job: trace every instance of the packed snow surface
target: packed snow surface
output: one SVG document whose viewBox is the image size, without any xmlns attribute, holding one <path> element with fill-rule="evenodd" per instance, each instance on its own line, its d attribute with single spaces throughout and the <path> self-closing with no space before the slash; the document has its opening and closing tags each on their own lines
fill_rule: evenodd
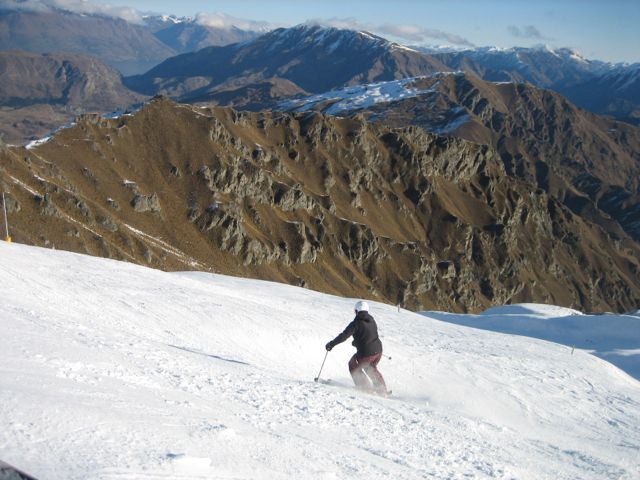
<svg viewBox="0 0 640 480">
<path fill-rule="evenodd" d="M 578 348 L 589 352 L 614 364 L 640 381 L 640 317 L 635 312 L 624 315 L 600 314 L 586 315 L 578 311 L 557 306 L 533 304 L 522 304 L 491 308 L 479 315 L 454 315 L 442 312 L 423 312 L 427 316 L 456 324 L 510 334 L 527 336 L 563 344 L 573 349 Z"/>
<path fill-rule="evenodd" d="M 346 341 L 328 354 L 321 378 L 332 378 L 333 384 L 313 383 L 325 355 L 324 344 L 338 334 L 352 318 L 354 299 L 344 299 L 286 285 L 200 273 L 166 273 L 126 263 L 0 242 L 0 303 L 2 338 L 0 353 L 0 459 L 42 479 L 154 479 L 167 478 L 262 479 L 351 478 L 374 479 L 640 479 L 640 383 L 610 363 L 579 349 L 521 336 L 501 334 L 452 324 L 370 301 L 388 356 L 379 365 L 394 395 L 385 399 L 353 389 L 346 364 L 354 349 Z M 532 318 L 549 319 L 547 313 L 532 311 Z"/>
</svg>

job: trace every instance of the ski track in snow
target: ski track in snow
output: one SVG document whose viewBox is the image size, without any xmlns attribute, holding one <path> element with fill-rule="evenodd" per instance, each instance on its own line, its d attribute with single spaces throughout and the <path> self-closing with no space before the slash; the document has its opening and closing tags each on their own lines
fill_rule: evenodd
<svg viewBox="0 0 640 480">
<path fill-rule="evenodd" d="M 3 335 L 0 353 L 0 458 L 41 479 L 145 479 L 168 478 L 263 479 L 335 478 L 454 479 L 640 479 L 640 383 L 612 365 L 578 349 L 572 355 L 566 346 L 524 337 L 494 333 L 447 323 L 374 302 L 370 304 L 389 356 L 379 366 L 395 396 L 386 399 L 353 390 L 346 364 L 353 351 L 347 341 L 330 352 L 321 377 L 334 379 L 331 385 L 312 382 L 325 355 L 323 346 L 349 323 L 354 301 L 285 285 L 202 273 L 166 273 L 126 263 L 0 242 L 0 307 Z"/>
</svg>

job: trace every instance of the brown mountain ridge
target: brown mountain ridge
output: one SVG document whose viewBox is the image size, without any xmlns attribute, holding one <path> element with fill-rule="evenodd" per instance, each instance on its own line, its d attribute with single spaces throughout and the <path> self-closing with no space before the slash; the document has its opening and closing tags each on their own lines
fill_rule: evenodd
<svg viewBox="0 0 640 480">
<path fill-rule="evenodd" d="M 32 149 L 4 147 L 0 155 L 0 182 L 7 195 L 11 232 L 15 241 L 125 260 L 167 270 L 194 269 L 280 281 L 341 295 L 375 298 L 413 308 L 436 308 L 454 311 L 477 311 L 491 305 L 527 301 L 546 302 L 589 310 L 629 310 L 640 305 L 640 246 L 622 231 L 615 239 L 600 226 L 578 215 L 529 180 L 508 175 L 500 155 L 492 148 L 460 139 L 434 136 L 416 127 L 397 129 L 368 123 L 359 117 L 340 119 L 319 114 L 239 113 L 229 108 L 201 109 L 157 98 L 136 114 L 108 120 L 95 115 L 81 116 L 74 127 L 60 131 L 53 139 Z"/>
<path fill-rule="evenodd" d="M 640 128 L 593 114 L 577 107 L 557 93 L 527 84 L 486 82 L 473 75 L 458 73 L 438 75 L 420 79 L 406 86 L 428 93 L 395 102 L 381 103 L 367 108 L 342 112 L 341 115 L 361 114 L 375 122 L 397 128 L 415 125 L 433 132 L 441 132 L 471 141 L 492 146 L 501 156 L 506 172 L 542 189 L 579 215 L 599 224 L 615 237 L 623 230 L 636 240 L 640 240 Z"/>
</svg>

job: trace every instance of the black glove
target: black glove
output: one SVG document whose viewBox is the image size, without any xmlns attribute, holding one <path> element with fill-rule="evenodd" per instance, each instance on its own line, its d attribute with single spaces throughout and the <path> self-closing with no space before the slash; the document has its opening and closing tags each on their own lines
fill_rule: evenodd
<svg viewBox="0 0 640 480">
<path fill-rule="evenodd" d="M 334 346 L 332 342 L 328 342 L 325 347 L 327 351 L 331 351 Z"/>
</svg>

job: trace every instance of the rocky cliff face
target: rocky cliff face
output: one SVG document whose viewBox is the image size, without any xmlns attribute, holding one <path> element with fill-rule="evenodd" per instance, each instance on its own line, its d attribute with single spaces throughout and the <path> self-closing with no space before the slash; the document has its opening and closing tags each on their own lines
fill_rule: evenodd
<svg viewBox="0 0 640 480">
<path fill-rule="evenodd" d="M 108 120 L 95 116 L 80 117 L 75 127 L 59 132 L 52 140 L 32 149 L 4 148 L 0 156 L 0 180 L 6 193 L 13 240 L 131 261 L 169 270 L 198 269 L 277 280 L 338 294 L 381 299 L 408 307 L 476 311 L 494 304 L 528 301 L 548 302 L 590 310 L 627 310 L 640 304 L 640 247 L 622 231 L 616 239 L 594 223 L 580 216 L 527 178 L 510 176 L 500 155 L 493 148 L 458 139 L 437 137 L 415 127 L 392 129 L 367 123 L 362 118 L 338 119 L 315 113 L 301 114 L 239 113 L 230 109 L 200 109 L 156 99 L 135 115 Z"/>
<path fill-rule="evenodd" d="M 358 112 L 378 122 L 395 127 L 418 125 L 430 131 L 441 132 L 471 141 L 492 146 L 500 154 L 507 174 L 521 179 L 543 190 L 580 216 L 598 224 L 618 239 L 622 231 L 640 241 L 640 128 L 597 116 L 578 108 L 556 93 L 524 84 L 497 84 L 485 82 L 474 76 L 455 74 L 419 79 L 413 86 L 422 90 L 429 90 L 426 94 L 391 104 L 381 104 Z"/>
</svg>

